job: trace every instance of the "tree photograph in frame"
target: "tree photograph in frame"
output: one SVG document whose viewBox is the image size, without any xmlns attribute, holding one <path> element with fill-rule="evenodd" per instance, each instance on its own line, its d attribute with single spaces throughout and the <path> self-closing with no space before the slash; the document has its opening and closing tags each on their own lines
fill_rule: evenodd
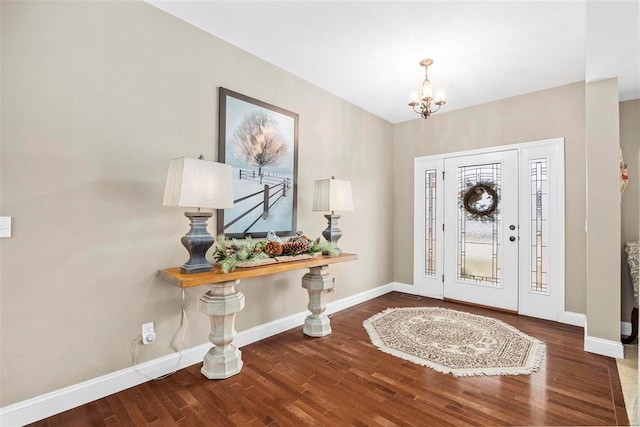
<svg viewBox="0 0 640 427">
<path fill-rule="evenodd" d="M 244 238 L 248 236 L 259 238 L 265 237 L 270 230 L 281 236 L 295 235 L 296 224 L 298 118 L 297 114 L 221 87 L 219 91 L 219 161 L 233 167 L 234 208 L 219 210 L 217 217 L 217 232 L 231 238 Z"/>
</svg>

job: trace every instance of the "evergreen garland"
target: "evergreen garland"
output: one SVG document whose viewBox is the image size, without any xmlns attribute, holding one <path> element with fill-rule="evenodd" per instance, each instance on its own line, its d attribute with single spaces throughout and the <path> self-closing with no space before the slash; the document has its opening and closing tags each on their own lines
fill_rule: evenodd
<svg viewBox="0 0 640 427">
<path fill-rule="evenodd" d="M 253 241 L 249 236 L 243 243 L 235 239 L 229 241 L 224 234 L 219 234 L 216 239 L 216 245 L 214 246 L 213 257 L 221 267 L 222 273 L 227 273 L 235 270 L 239 262 L 257 261 L 274 257 L 264 251 L 269 241 L 265 240 Z M 313 241 L 310 241 L 304 237 L 295 237 L 290 240 L 301 239 L 306 239 L 308 243 L 308 248 L 300 254 L 308 254 L 321 253 L 325 255 L 337 255 L 336 246 L 330 242 L 319 238 Z"/>
</svg>

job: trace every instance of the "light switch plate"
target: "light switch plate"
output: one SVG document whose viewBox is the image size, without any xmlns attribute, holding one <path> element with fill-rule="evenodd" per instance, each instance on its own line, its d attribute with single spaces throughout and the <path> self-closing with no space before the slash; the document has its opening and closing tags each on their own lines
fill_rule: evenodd
<svg viewBox="0 0 640 427">
<path fill-rule="evenodd" d="M 8 216 L 2 216 L 4 217 L 0 217 L 0 238 L 7 238 L 11 237 L 11 229 L 12 217 Z"/>
</svg>

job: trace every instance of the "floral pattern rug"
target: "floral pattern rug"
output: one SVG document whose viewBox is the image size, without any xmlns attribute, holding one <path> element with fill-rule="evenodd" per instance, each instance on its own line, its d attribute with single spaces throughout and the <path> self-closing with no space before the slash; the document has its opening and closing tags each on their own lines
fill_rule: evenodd
<svg viewBox="0 0 640 427">
<path fill-rule="evenodd" d="M 391 308 L 379 313 L 364 321 L 363 325 L 368 333 L 373 344 L 382 351 L 403 359 L 422 365 L 443 373 L 451 373 L 455 376 L 510 375 L 530 374 L 539 370 L 547 348 L 543 342 L 527 335 L 510 325 L 496 319 L 439 307 L 409 307 L 405 308 Z"/>
</svg>

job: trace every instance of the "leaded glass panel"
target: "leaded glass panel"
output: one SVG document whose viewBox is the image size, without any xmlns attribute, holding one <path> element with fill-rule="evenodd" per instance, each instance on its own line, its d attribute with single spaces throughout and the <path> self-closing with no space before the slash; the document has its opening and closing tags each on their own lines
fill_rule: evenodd
<svg viewBox="0 0 640 427">
<path fill-rule="evenodd" d="M 500 287 L 499 248 L 499 232 L 500 218 L 498 200 L 491 199 L 495 195 L 499 200 L 501 183 L 501 163 L 491 163 L 489 164 L 475 165 L 458 167 L 458 196 L 460 200 L 460 208 L 458 212 L 458 264 L 457 273 L 458 279 L 479 284 Z M 479 206 L 483 209 L 464 209 L 470 206 Z M 488 215 L 488 206 L 495 206 Z M 469 201 L 469 196 L 473 196 L 478 199 Z M 489 188 L 493 191 L 484 191 Z"/>
<path fill-rule="evenodd" d="M 425 276 L 435 276 L 436 272 L 436 195 L 437 187 L 436 183 L 437 173 L 435 169 L 425 170 Z"/>
<path fill-rule="evenodd" d="M 531 284 L 530 291 L 538 293 L 548 293 L 547 279 L 548 257 L 548 197 L 547 158 L 531 159 L 531 272 Z"/>
</svg>

